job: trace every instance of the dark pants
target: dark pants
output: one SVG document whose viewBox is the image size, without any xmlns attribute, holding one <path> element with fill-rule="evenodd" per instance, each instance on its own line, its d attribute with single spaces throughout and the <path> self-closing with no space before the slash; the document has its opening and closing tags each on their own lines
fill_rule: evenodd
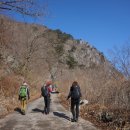
<svg viewBox="0 0 130 130">
<path fill-rule="evenodd" d="M 71 99 L 71 110 L 73 117 L 74 120 L 78 120 L 79 114 L 79 107 L 80 99 L 75 99 L 77 100 Z"/>
<path fill-rule="evenodd" d="M 46 96 L 48 97 L 44 97 L 44 104 L 45 102 L 44 112 L 47 114 L 49 114 L 50 110 L 50 96 Z"/>
</svg>

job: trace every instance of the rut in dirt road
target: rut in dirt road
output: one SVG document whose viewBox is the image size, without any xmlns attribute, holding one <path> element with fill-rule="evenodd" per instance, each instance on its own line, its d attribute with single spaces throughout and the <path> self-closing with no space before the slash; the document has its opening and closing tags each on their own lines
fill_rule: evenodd
<svg viewBox="0 0 130 130">
<path fill-rule="evenodd" d="M 44 104 L 44 99 L 42 98 L 40 98 L 28 104 L 28 108 L 27 113 L 26 115 L 22 115 L 17 111 L 13 112 L 15 113 L 10 114 L 3 119 L 0 120 L 0 130 L 76 130 L 74 129 L 81 130 L 98 130 L 97 128 L 93 126 L 93 124 L 80 118 L 79 119 L 78 123 L 74 122 L 75 123 L 70 122 L 71 113 L 66 110 L 65 109 L 59 102 L 57 94 L 52 94 L 51 97 L 51 103 L 50 110 L 50 114 L 48 115 L 43 114 Z"/>
</svg>

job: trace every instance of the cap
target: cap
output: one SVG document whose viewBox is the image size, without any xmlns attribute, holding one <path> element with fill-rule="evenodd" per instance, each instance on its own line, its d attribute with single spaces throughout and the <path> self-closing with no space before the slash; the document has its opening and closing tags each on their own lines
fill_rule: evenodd
<svg viewBox="0 0 130 130">
<path fill-rule="evenodd" d="M 27 83 L 23 83 L 23 85 L 27 86 Z"/>
</svg>

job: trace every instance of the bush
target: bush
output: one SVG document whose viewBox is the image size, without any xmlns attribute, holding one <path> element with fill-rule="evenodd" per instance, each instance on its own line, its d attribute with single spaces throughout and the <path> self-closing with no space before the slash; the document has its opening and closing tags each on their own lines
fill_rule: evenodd
<svg viewBox="0 0 130 130">
<path fill-rule="evenodd" d="M 73 52 L 76 50 L 76 47 L 74 46 L 73 45 L 70 51 Z"/>
<path fill-rule="evenodd" d="M 1 52 L 0 55 L 0 63 L 2 63 L 3 59 Z"/>
<path fill-rule="evenodd" d="M 63 33 L 61 30 L 57 29 L 58 30 L 53 30 L 57 33 L 59 40 L 60 38 L 61 42 L 64 42 L 69 39 L 73 39 L 73 36 L 71 34 Z"/>
<path fill-rule="evenodd" d="M 75 69 L 73 68 L 77 65 L 77 61 L 75 61 L 74 56 L 73 58 L 70 54 L 69 56 L 68 54 L 66 62 L 69 67 L 69 69 Z"/>
<path fill-rule="evenodd" d="M 62 44 L 58 44 L 55 48 L 56 53 L 60 56 L 64 53 L 64 45 Z"/>
<path fill-rule="evenodd" d="M 38 27 L 36 26 L 32 26 L 32 28 L 34 32 L 38 31 Z"/>
</svg>

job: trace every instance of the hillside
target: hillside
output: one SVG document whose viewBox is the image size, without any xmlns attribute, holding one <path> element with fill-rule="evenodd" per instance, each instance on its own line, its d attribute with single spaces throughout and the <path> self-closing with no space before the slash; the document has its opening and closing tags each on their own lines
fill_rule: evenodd
<svg viewBox="0 0 130 130">
<path fill-rule="evenodd" d="M 35 79 L 38 79 L 42 77 L 42 82 L 47 79 L 51 78 L 54 80 L 59 80 L 67 78 L 70 79 L 68 76 L 73 77 L 71 74 L 77 71 L 80 71 L 85 72 L 84 70 L 88 69 L 92 69 L 98 67 L 102 65 L 107 64 L 107 60 L 105 58 L 102 53 L 101 53 L 89 44 L 87 42 L 85 43 L 81 42 L 83 41 L 73 39 L 73 37 L 69 34 L 64 33 L 59 30 L 51 30 L 46 27 L 37 25 L 26 24 L 18 22 L 14 22 L 14 21 L 3 18 L 1 18 L 1 26 L 2 24 L 1 34 L 4 35 L 0 38 L 2 39 L 1 58 L 4 62 L 4 63 L 9 65 L 10 71 L 14 72 L 18 74 L 30 77 L 30 75 L 35 75 L 32 77 L 38 77 Z M 80 77 L 77 75 L 71 80 L 73 81 L 74 79 Z"/>
<path fill-rule="evenodd" d="M 17 22 L 6 17 L 0 16 L 0 94 L 2 95 L 0 101 L 2 105 L 0 105 L 0 113 L 6 113 L 14 108 L 18 104 L 18 100 L 16 103 L 18 89 L 19 85 L 25 80 L 27 81 L 30 86 L 31 93 L 31 97 L 34 98 L 38 97 L 40 94 L 40 89 L 43 84 L 46 80 L 51 79 L 58 87 L 59 91 L 63 93 L 66 97 L 70 86 L 74 80 L 78 81 L 81 87 L 83 98 L 85 98 L 92 104 L 99 104 L 99 110 L 110 108 L 119 109 L 130 108 L 130 101 L 129 92 L 130 90 L 129 85 L 121 73 L 118 72 L 109 62 L 102 53 L 88 43 L 81 40 L 74 39 L 72 35 L 64 33 L 58 29 L 54 30 L 49 29 L 45 26 L 40 25 Z M 12 99 L 9 98 L 12 97 Z"/>
</svg>

